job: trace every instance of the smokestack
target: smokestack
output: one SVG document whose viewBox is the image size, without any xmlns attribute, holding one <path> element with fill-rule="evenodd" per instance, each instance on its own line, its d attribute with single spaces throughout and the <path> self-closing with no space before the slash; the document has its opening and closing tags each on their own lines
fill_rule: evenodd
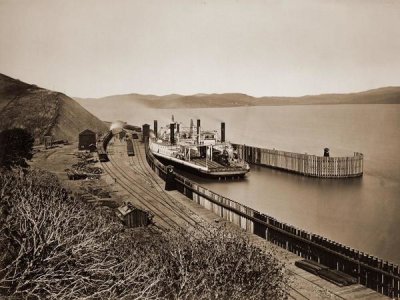
<svg viewBox="0 0 400 300">
<path fill-rule="evenodd" d="M 193 119 L 190 120 L 190 124 L 189 137 L 192 138 L 193 136 L 193 128 L 194 124 L 193 123 Z"/>
<path fill-rule="evenodd" d="M 180 124 L 178 123 L 176 124 L 177 128 L 176 126 L 177 130 L 177 133 L 181 132 L 180 131 Z"/>
<path fill-rule="evenodd" d="M 224 143 L 225 141 L 225 122 L 221 122 L 221 142 Z"/>
<path fill-rule="evenodd" d="M 200 143 L 200 126 L 201 122 L 200 124 L 200 119 L 197 119 L 197 141 L 199 145 Z"/>
<path fill-rule="evenodd" d="M 154 133 L 156 138 L 158 138 L 158 133 L 157 135 L 158 128 L 158 124 L 157 120 L 154 120 Z"/>
<path fill-rule="evenodd" d="M 175 139 L 174 135 L 175 125 L 176 124 L 172 123 L 170 125 L 170 142 L 172 145 L 175 144 Z"/>
</svg>

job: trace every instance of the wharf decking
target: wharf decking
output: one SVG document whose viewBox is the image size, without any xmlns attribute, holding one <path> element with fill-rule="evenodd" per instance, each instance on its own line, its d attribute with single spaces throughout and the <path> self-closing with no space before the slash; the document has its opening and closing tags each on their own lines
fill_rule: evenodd
<svg viewBox="0 0 400 300">
<path fill-rule="evenodd" d="M 294 262 L 302 258 L 273 244 L 258 236 L 245 231 L 232 223 L 223 219 L 213 212 L 192 201 L 177 191 L 164 191 L 165 182 L 147 165 L 143 144 L 134 140 L 135 157 L 128 157 L 125 143 L 116 141 L 109 149 L 110 162 L 102 164 L 107 174 L 102 177 L 116 190 L 116 195 L 126 201 L 130 201 L 136 206 L 145 210 L 150 210 L 155 215 L 154 220 L 159 227 L 171 230 L 182 227 L 186 230 L 202 230 L 206 226 L 217 222 L 224 225 L 227 229 L 247 236 L 251 243 L 261 248 L 274 253 L 278 259 L 287 264 L 287 272 L 291 278 L 289 299 L 387 299 L 386 297 L 370 289 L 358 284 L 347 287 L 341 288 L 316 276 L 294 266 Z"/>
</svg>

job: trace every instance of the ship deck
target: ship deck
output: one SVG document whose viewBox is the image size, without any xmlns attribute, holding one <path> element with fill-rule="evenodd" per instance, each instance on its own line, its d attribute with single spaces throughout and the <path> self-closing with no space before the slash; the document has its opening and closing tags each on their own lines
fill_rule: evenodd
<svg viewBox="0 0 400 300">
<path fill-rule="evenodd" d="M 167 164 L 171 163 L 196 172 L 199 172 L 207 176 L 218 177 L 241 176 L 250 171 L 245 168 L 240 166 L 225 166 L 217 162 L 213 161 L 203 158 L 194 158 L 190 160 L 184 160 L 173 157 L 168 156 L 160 153 L 152 153 L 163 162 Z"/>
<path fill-rule="evenodd" d="M 207 167 L 210 171 L 219 170 L 225 170 L 223 169 L 229 170 L 242 169 L 242 167 L 238 166 L 225 166 L 214 161 L 209 160 L 205 161 L 207 160 L 204 158 L 194 158 L 196 159 L 192 159 L 188 162 L 191 162 L 195 164 L 203 167 Z"/>
</svg>

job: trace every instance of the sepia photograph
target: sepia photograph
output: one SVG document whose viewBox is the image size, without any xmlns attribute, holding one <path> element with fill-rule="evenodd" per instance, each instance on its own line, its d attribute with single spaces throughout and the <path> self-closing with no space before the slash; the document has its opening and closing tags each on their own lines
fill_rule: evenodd
<svg viewBox="0 0 400 300">
<path fill-rule="evenodd" d="M 400 0 L 0 0 L 0 299 L 119 299 L 170 300 L 355 299 L 400 299 L 400 104 Z"/>
</svg>

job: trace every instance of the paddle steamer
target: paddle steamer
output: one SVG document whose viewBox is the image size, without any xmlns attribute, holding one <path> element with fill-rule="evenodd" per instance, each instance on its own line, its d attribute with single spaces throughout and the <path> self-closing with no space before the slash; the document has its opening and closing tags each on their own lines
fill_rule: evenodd
<svg viewBox="0 0 400 300">
<path fill-rule="evenodd" d="M 230 143 L 225 141 L 225 123 L 221 123 L 221 133 L 219 137 L 216 130 L 211 131 L 202 129 L 200 125 L 200 120 L 197 120 L 197 126 L 194 126 L 192 119 L 189 127 L 183 127 L 181 123 L 175 122 L 172 116 L 172 122 L 158 131 L 156 128 L 154 134 L 149 137 L 149 149 L 159 160 L 166 164 L 170 164 L 202 176 L 218 178 L 235 177 L 244 177 L 246 173 L 250 171 L 249 165 L 238 156 L 236 151 Z"/>
</svg>

